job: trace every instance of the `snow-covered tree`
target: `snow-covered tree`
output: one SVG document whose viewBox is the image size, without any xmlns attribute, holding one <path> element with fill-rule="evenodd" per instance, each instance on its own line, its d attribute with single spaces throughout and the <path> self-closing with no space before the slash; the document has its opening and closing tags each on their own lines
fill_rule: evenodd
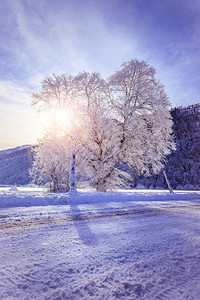
<svg viewBox="0 0 200 300">
<path fill-rule="evenodd" d="M 128 178 L 127 172 L 123 172 L 123 168 L 128 166 L 134 168 L 139 173 L 147 176 L 158 173 L 164 165 L 166 155 L 170 153 L 171 149 L 175 149 L 175 145 L 172 137 L 172 123 L 169 111 L 169 103 L 163 86 L 156 81 L 155 76 L 155 70 L 146 63 L 137 60 L 133 60 L 122 65 L 122 69 L 109 78 L 107 82 L 103 81 L 98 74 L 90 74 L 84 73 L 79 76 L 79 88 L 82 93 L 82 97 L 87 104 L 87 112 L 91 123 L 90 130 L 90 134 L 85 145 L 85 167 L 91 175 L 98 191 L 103 191 L 114 184 L 118 185 Z"/>
<path fill-rule="evenodd" d="M 70 154 L 70 145 L 69 141 L 66 136 L 60 136 L 58 128 L 52 127 L 40 141 L 38 145 L 34 147 L 33 151 L 34 155 L 34 160 L 32 168 L 29 172 L 34 182 L 38 184 L 42 184 L 49 183 L 50 191 L 53 192 L 60 192 L 58 191 L 67 192 L 69 189 L 69 176 Z"/>
<path fill-rule="evenodd" d="M 110 100 L 112 104 L 113 112 L 113 117 L 120 123 L 120 132 L 119 157 L 121 161 L 125 161 L 130 166 L 131 166 L 141 174 L 148 176 L 159 172 L 164 165 L 165 158 L 175 147 L 172 135 L 172 122 L 169 110 L 170 105 L 163 86 L 155 79 L 155 69 L 143 61 L 135 60 L 122 64 L 121 70 L 116 72 L 109 78 L 110 96 Z"/>
<path fill-rule="evenodd" d="M 90 133 L 86 140 L 82 139 L 81 147 L 79 156 L 81 156 L 83 161 L 82 170 L 89 180 L 91 185 L 96 187 L 97 191 L 106 191 L 109 187 L 120 186 L 123 184 L 123 179 L 128 177 L 128 174 L 121 169 L 116 167 L 119 161 L 118 149 L 119 139 L 119 133 L 117 129 L 118 125 L 114 120 L 108 118 L 108 117 L 103 111 L 96 108 L 94 111 L 90 110 L 88 117 L 90 121 Z"/>
<path fill-rule="evenodd" d="M 84 72 L 75 77 L 64 75 L 58 76 L 53 74 L 53 77 L 43 81 L 42 86 L 42 92 L 39 94 L 32 94 L 34 99 L 33 104 L 43 110 L 44 109 L 61 106 L 67 109 L 73 108 L 75 124 L 72 127 L 71 137 L 77 146 L 78 154 L 82 163 L 82 172 L 86 175 L 98 191 L 105 191 L 108 187 L 122 184 L 128 173 L 124 170 L 129 166 L 135 169 L 138 173 L 147 175 L 158 173 L 164 165 L 165 157 L 175 147 L 172 136 L 172 123 L 169 111 L 169 103 L 164 88 L 155 78 L 155 70 L 143 61 L 133 60 L 123 64 L 121 70 L 117 71 L 106 81 L 97 73 L 88 73 Z"/>
<path fill-rule="evenodd" d="M 97 73 L 90 73 L 82 72 L 75 79 L 77 87 L 77 95 L 81 98 L 84 111 L 85 125 L 84 130 L 88 133 L 80 137 L 80 145 L 79 154 L 81 157 L 83 162 L 82 167 L 82 171 L 88 178 L 92 186 L 96 187 L 97 191 L 104 191 L 111 186 L 120 186 L 123 182 L 123 178 L 129 175 L 116 167 L 119 159 L 117 147 L 119 138 L 119 133 L 117 129 L 119 123 L 112 119 L 112 114 L 107 90 L 108 88 L 107 82 Z"/>
</svg>

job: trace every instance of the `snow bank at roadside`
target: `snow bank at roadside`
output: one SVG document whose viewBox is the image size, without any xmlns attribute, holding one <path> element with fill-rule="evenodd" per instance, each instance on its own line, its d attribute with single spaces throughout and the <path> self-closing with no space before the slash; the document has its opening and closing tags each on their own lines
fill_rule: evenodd
<svg viewBox="0 0 200 300">
<path fill-rule="evenodd" d="M 192 199 L 192 201 L 200 201 L 200 192 L 177 191 L 171 195 L 168 191 L 160 190 L 123 190 L 103 193 L 84 191 L 79 190 L 72 193 L 53 194 L 49 194 L 45 193 L 41 190 L 37 189 L 37 190 L 26 188 L 27 189 L 19 188 L 14 188 L 6 189 L 0 188 L 0 208 L 17 207 L 45 206 L 52 205 L 84 204 L 97 203 L 121 202 L 130 201 L 179 201 L 188 200 Z"/>
</svg>

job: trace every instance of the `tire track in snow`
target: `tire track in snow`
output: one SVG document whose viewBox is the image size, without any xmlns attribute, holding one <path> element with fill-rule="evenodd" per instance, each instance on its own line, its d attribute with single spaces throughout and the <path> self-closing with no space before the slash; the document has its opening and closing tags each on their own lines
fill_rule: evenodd
<svg viewBox="0 0 200 300">
<path fill-rule="evenodd" d="M 43 219 L 26 221 L 22 221 L 18 220 L 16 223 L 16 221 L 5 223 L 0 224 L 0 230 L 18 227 L 25 227 L 39 225 L 45 225 L 55 223 L 79 221 L 91 220 L 99 218 L 119 217 L 122 216 L 127 215 L 146 214 L 147 217 L 149 213 L 151 216 L 153 212 L 154 213 L 161 212 L 164 210 L 160 209 L 155 209 L 136 210 L 126 211 L 119 211 L 106 213 L 102 213 L 87 215 L 76 215 L 68 216 L 61 218 Z"/>
<path fill-rule="evenodd" d="M 43 219 L 39 219 L 24 221 L 19 220 L 0 224 L 0 230 L 8 229 L 12 228 L 25 227 L 40 225 L 46 225 L 50 224 L 67 222 L 91 220 L 99 218 L 120 217 L 120 216 L 131 215 L 143 214 L 147 216 L 145 217 L 152 216 L 153 212 L 154 214 L 167 213 L 170 211 L 174 211 L 177 213 L 181 213 L 185 210 L 188 211 L 188 209 L 198 211 L 200 211 L 200 206 L 196 205 L 184 206 L 186 205 L 182 206 L 176 206 L 164 208 L 155 208 L 136 210 L 116 211 L 112 212 L 91 214 L 83 215 L 73 215 L 60 218 Z"/>
</svg>

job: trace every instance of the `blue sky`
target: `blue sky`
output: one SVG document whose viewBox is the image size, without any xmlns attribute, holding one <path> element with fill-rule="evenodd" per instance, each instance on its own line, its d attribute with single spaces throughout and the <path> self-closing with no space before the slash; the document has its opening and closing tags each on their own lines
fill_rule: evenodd
<svg viewBox="0 0 200 300">
<path fill-rule="evenodd" d="M 100 72 L 105 78 L 119 68 L 122 62 L 135 58 L 147 61 L 151 65 L 156 68 L 157 78 L 165 87 L 172 106 L 184 106 L 200 102 L 199 92 L 200 86 L 200 0 L 113 0 L 109 1 L 83 0 L 0 0 L 0 101 L 1 105 L 0 116 L 0 149 L 7 148 L 29 143 L 35 143 L 37 139 L 42 136 L 43 126 L 41 117 L 36 114 L 31 106 L 31 93 L 38 90 L 42 79 L 54 73 L 58 74 L 62 73 L 75 74 L 84 70 L 90 72 L 95 71 Z"/>
</svg>

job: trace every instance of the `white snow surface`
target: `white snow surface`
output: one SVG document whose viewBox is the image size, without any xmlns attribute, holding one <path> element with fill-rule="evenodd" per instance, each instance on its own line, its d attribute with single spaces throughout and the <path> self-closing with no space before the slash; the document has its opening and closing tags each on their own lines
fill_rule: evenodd
<svg viewBox="0 0 200 300">
<path fill-rule="evenodd" d="M 178 299 L 195 300 L 200 298 L 200 192 L 177 191 L 172 196 L 166 191 L 131 191 L 127 190 L 102 193 L 79 191 L 68 194 L 46 194 L 41 189 L 16 187 L 0 187 L 0 300 L 21 299 L 144 299 Z"/>
</svg>

